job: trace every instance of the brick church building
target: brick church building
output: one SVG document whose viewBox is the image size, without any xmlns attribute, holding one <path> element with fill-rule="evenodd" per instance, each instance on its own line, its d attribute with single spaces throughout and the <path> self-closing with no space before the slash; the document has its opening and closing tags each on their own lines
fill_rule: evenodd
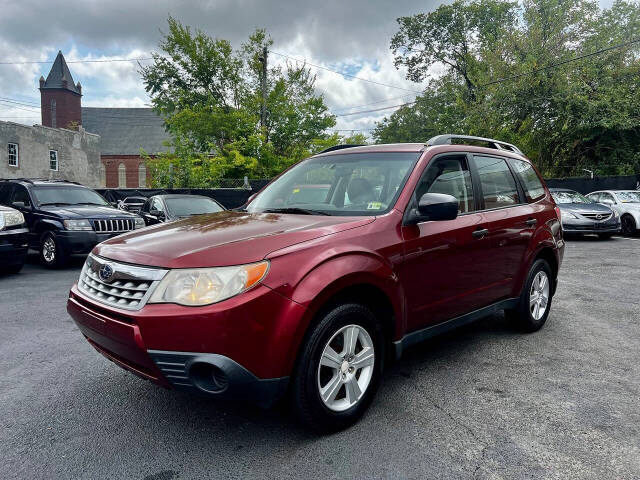
<svg viewBox="0 0 640 480">
<path fill-rule="evenodd" d="M 81 107 L 82 89 L 80 82 L 75 83 L 62 53 L 59 51 L 47 78 L 40 77 L 41 107 L 42 125 L 55 128 L 75 128 L 80 126 L 89 133 L 94 133 L 100 135 L 100 153 L 102 168 L 100 173 L 102 185 L 111 188 L 143 188 L 148 185 L 149 173 L 140 154 L 141 149 L 151 155 L 169 150 L 163 143 L 169 138 L 165 130 L 162 119 L 151 108 L 111 108 Z"/>
</svg>

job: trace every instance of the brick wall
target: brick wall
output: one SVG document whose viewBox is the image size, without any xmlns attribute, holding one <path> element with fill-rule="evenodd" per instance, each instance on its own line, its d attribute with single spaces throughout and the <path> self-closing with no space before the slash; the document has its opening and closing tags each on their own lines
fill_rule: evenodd
<svg viewBox="0 0 640 480">
<path fill-rule="evenodd" d="M 119 169 L 120 165 L 124 165 L 126 174 L 126 184 L 123 188 L 139 188 L 139 169 L 140 165 L 144 165 L 144 159 L 136 155 L 102 155 L 101 157 L 105 170 L 106 188 L 121 188 L 119 181 Z M 146 174 L 146 186 L 150 181 L 150 173 L 148 168 Z"/>
<path fill-rule="evenodd" d="M 42 124 L 45 126 L 59 128 L 65 128 L 72 122 L 76 122 L 81 125 L 81 96 L 70 91 L 59 89 L 43 89 L 41 92 L 41 106 Z M 56 100 L 56 105 L 55 126 L 52 117 L 51 100 Z"/>
</svg>

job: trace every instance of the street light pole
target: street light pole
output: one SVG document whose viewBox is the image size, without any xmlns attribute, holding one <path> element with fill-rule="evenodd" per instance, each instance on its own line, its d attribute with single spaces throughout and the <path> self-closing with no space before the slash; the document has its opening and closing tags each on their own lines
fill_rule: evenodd
<svg viewBox="0 0 640 480">
<path fill-rule="evenodd" d="M 266 44 L 263 48 L 261 56 L 257 59 L 262 63 L 261 80 L 261 86 L 262 100 L 260 120 L 261 126 L 263 129 L 266 125 L 266 114 L 267 110 L 266 106 L 267 88 L 267 73 L 268 51 Z"/>
</svg>

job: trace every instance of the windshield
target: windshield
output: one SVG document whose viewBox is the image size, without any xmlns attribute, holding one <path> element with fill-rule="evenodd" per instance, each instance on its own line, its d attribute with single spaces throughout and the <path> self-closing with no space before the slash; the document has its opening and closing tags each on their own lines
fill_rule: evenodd
<svg viewBox="0 0 640 480">
<path fill-rule="evenodd" d="M 337 215 L 377 215 L 386 212 L 392 207 L 404 184 L 419 157 L 419 153 L 381 153 L 357 153 L 322 156 L 302 161 L 265 188 L 246 208 L 251 212 L 280 211 L 294 213 Z"/>
<path fill-rule="evenodd" d="M 627 191 L 623 192 L 616 192 L 616 194 L 621 203 L 640 203 L 640 192 L 634 191 Z"/>
<path fill-rule="evenodd" d="M 572 191 L 568 192 L 564 191 L 552 191 L 551 194 L 557 204 L 587 204 L 596 203 L 592 201 L 592 200 L 577 192 Z"/>
<path fill-rule="evenodd" d="M 97 192 L 90 189 L 82 187 L 44 186 L 39 186 L 32 189 L 35 196 L 40 205 L 57 204 L 70 205 L 85 204 L 109 205 Z"/>
<path fill-rule="evenodd" d="M 216 202 L 209 198 L 203 197 L 180 197 L 170 198 L 164 198 L 168 210 L 172 215 L 180 217 L 185 216 L 189 216 L 199 214 L 219 212 L 223 210 Z"/>
</svg>

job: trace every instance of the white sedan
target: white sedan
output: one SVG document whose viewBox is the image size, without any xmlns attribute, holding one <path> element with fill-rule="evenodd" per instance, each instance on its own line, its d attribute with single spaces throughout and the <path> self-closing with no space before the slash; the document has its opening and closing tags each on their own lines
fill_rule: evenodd
<svg viewBox="0 0 640 480">
<path fill-rule="evenodd" d="M 633 235 L 637 233 L 640 228 L 640 191 L 630 190 L 606 190 L 589 193 L 587 197 L 594 201 L 608 206 L 620 215 L 622 231 L 623 235 Z"/>
</svg>

